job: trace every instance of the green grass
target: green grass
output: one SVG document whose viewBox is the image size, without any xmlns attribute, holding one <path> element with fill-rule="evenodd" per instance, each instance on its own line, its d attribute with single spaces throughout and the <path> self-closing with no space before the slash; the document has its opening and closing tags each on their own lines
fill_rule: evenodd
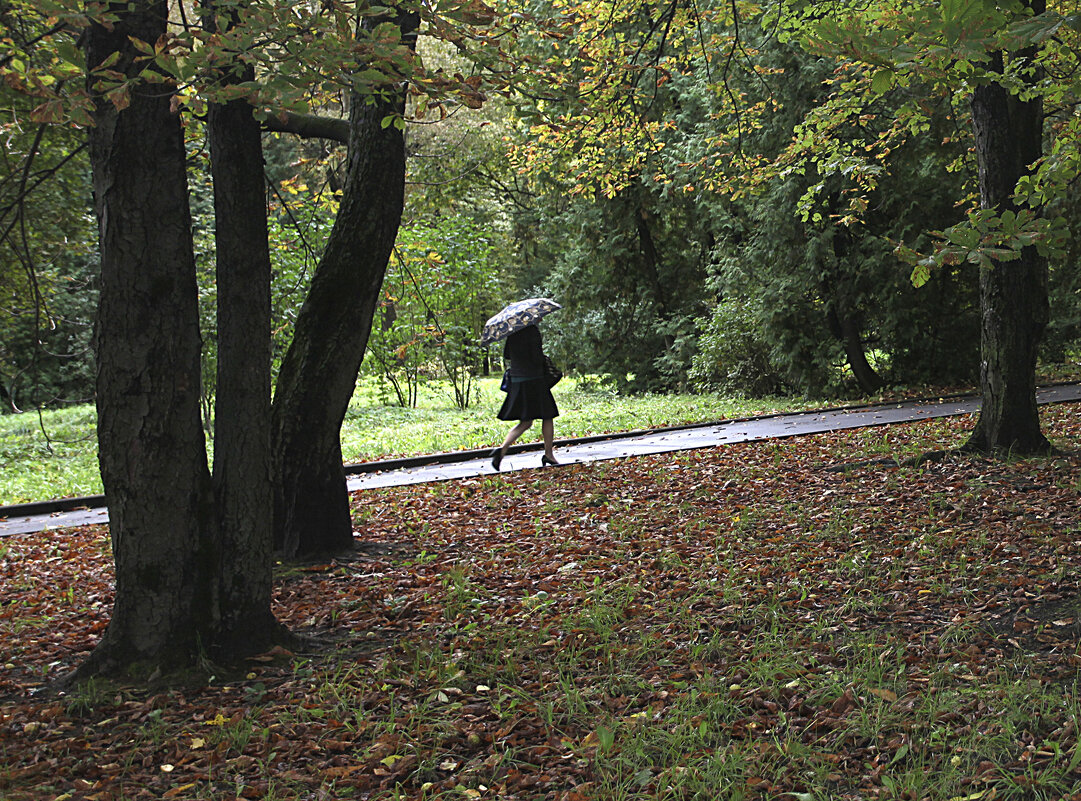
<svg viewBox="0 0 1081 801">
<path fill-rule="evenodd" d="M 0 479 L 0 503 L 8 504 L 59 497 L 78 496 L 101 493 L 101 486 L 97 462 L 97 444 L 94 429 L 97 415 L 93 406 L 88 404 L 59 410 L 0 416 L 0 461 L 4 466 Z"/>
<path fill-rule="evenodd" d="M 669 637 L 628 638 L 621 630 L 621 615 L 593 615 L 593 625 L 581 630 L 582 617 L 565 621 L 562 630 L 578 631 L 579 646 L 564 635 L 559 648 L 550 648 L 554 630 L 526 630 L 514 621 L 483 620 L 447 647 L 428 640 L 381 662 L 373 673 L 351 670 L 347 659 L 319 686 L 328 714 L 371 706 L 360 726 L 374 744 L 384 731 L 407 732 L 389 759 L 413 759 L 410 780 L 398 788 L 402 798 L 428 798 L 415 788 L 444 778 L 448 763 L 454 766 L 461 789 L 499 786 L 501 776 L 532 759 L 509 743 L 484 760 L 465 755 L 476 748 L 462 742 L 462 715 L 458 689 L 474 701 L 481 697 L 509 730 L 523 716 L 552 733 L 542 762 L 578 763 L 591 781 L 578 787 L 588 801 L 775 797 L 760 789 L 776 785 L 800 788 L 780 797 L 825 800 L 852 788 L 852 777 L 833 771 L 851 746 L 880 754 L 876 782 L 882 798 L 976 799 L 971 783 L 978 762 L 1009 765 L 1029 728 L 1055 728 L 1047 722 L 1068 720 L 1080 712 L 1074 690 L 1024 680 L 1027 664 L 1004 665 L 975 684 L 959 676 L 957 665 L 942 664 L 913 684 L 903 655 L 908 644 L 902 636 L 831 629 L 832 633 L 785 624 L 761 633 L 750 660 L 733 637 L 717 638 L 709 664 L 687 666 Z M 1075 788 L 1070 774 L 1080 753 L 1073 743 L 1058 743 L 1053 736 L 1037 741 L 1043 753 L 1058 752 L 1055 763 L 1031 777 L 1006 773 L 986 777 L 1001 798 L 1062 798 Z M 808 734 L 807 705 L 825 713 L 847 693 L 856 700 L 816 736 Z M 621 588 L 600 588 L 591 599 L 598 608 L 618 612 L 628 604 Z M 959 727 L 950 711 L 978 707 L 996 710 L 980 727 Z M 405 685 L 429 702 L 406 704 L 396 711 L 392 688 Z M 662 599 L 657 599 L 659 617 L 678 614 Z M 452 596 L 462 589 L 452 581 L 444 589 Z M 430 797 L 458 798 L 460 790 Z M 390 788 L 376 798 L 397 798 Z M 448 760 L 448 748 L 462 753 Z M 727 664 L 733 673 L 714 669 Z"/>
<path fill-rule="evenodd" d="M 408 409 L 382 404 L 374 386 L 363 386 L 354 398 L 342 431 L 343 453 L 346 462 L 368 460 L 393 455 L 417 454 L 491 447 L 501 441 L 510 425 L 494 417 L 504 397 L 495 378 L 478 381 L 476 401 L 466 410 L 455 409 L 449 384 L 435 381 L 428 383 L 416 409 Z M 788 411 L 806 408 L 806 399 L 735 399 L 712 395 L 665 395 L 653 394 L 626 396 L 581 385 L 568 376 L 553 390 L 561 415 L 556 421 L 556 438 L 563 438 L 757 415 L 773 411 Z M 540 440 L 540 428 L 538 423 L 521 442 Z"/>
<path fill-rule="evenodd" d="M 346 462 L 359 462 L 387 457 L 491 447 L 501 441 L 509 425 L 494 417 L 502 398 L 497 377 L 477 381 L 475 402 L 467 410 L 456 409 L 449 384 L 433 380 L 422 387 L 417 408 L 403 408 L 388 404 L 387 395 L 374 380 L 361 383 L 347 413 L 342 432 L 343 455 Z M 55 498 L 101 493 L 94 428 L 96 417 L 92 404 L 65 409 L 0 416 L 0 456 L 5 467 L 0 478 L 0 505 Z M 800 399 L 731 399 L 713 395 L 649 395 L 625 396 L 580 385 L 570 376 L 556 387 L 555 395 L 562 414 L 556 422 L 556 437 L 561 438 L 737 417 L 804 408 L 808 402 Z M 539 424 L 521 440 L 527 442 L 540 438 Z"/>
</svg>

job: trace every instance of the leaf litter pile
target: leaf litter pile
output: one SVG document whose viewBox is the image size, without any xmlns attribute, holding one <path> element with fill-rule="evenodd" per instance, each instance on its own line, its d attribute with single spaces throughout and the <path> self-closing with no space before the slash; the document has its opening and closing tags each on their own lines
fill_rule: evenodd
<svg viewBox="0 0 1081 801">
<path fill-rule="evenodd" d="M 0 540 L 0 799 L 597 799 L 1081 799 L 1079 596 L 1081 585 L 1081 405 L 1046 409 L 1043 422 L 1063 454 L 1050 458 L 1004 462 L 953 456 L 916 466 L 882 464 L 962 442 L 972 419 L 934 421 L 362 493 L 353 498 L 359 553 L 331 563 L 278 569 L 275 613 L 292 628 L 325 643 L 311 654 L 276 650 L 217 676 L 149 690 L 96 680 L 58 696 L 41 689 L 86 656 L 107 624 L 113 583 L 106 530 L 87 528 Z"/>
</svg>

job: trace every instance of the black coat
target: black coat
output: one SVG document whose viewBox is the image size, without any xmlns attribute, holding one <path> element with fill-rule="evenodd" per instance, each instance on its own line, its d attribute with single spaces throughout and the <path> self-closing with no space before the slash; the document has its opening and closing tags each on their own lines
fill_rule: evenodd
<svg viewBox="0 0 1081 801">
<path fill-rule="evenodd" d="M 540 329 L 535 325 L 531 325 L 510 335 L 506 340 L 504 348 L 504 360 L 509 364 L 507 372 L 511 377 L 526 378 L 540 377 L 544 375 L 544 358 Z"/>
<path fill-rule="evenodd" d="M 504 358 L 508 363 L 507 373 L 510 378 L 507 387 L 507 396 L 497 415 L 502 420 L 552 419 L 560 414 L 545 377 L 544 360 L 540 331 L 534 324 L 507 337 L 504 349 Z"/>
</svg>

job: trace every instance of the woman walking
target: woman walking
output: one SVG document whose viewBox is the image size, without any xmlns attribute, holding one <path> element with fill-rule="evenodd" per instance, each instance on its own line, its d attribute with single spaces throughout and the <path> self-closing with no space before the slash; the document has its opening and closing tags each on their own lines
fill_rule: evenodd
<svg viewBox="0 0 1081 801">
<path fill-rule="evenodd" d="M 541 419 L 544 450 L 541 461 L 542 466 L 558 464 L 553 454 L 554 430 L 554 419 L 559 413 L 546 376 L 541 334 L 535 323 L 507 336 L 504 348 L 504 360 L 509 364 L 505 374 L 507 396 L 497 415 L 498 419 L 519 421 L 508 433 L 502 445 L 490 452 L 491 464 L 498 472 L 502 460 L 510 446 L 531 427 L 535 419 Z"/>
</svg>

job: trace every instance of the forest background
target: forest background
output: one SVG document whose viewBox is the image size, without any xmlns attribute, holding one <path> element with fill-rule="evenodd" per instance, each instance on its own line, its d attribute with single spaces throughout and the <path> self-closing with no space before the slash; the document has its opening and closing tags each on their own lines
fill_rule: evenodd
<svg viewBox="0 0 1081 801">
<path fill-rule="evenodd" d="M 475 344 L 482 321 L 506 301 L 528 295 L 552 295 L 566 307 L 545 326 L 546 346 L 563 366 L 627 392 L 718 391 L 756 395 L 850 396 L 902 384 L 972 385 L 978 376 L 978 270 L 958 258 L 918 280 L 896 253 L 933 250 L 936 230 L 962 243 L 961 225 L 975 205 L 977 176 L 964 80 L 951 85 L 917 75 L 898 80 L 865 63 L 808 47 L 771 6 L 691 9 L 675 4 L 618 6 L 556 3 L 546 36 L 508 36 L 504 57 L 529 66 L 511 84 L 431 108 L 426 95 L 415 94 L 403 120 L 408 150 L 405 213 L 388 268 L 363 370 L 385 382 L 387 395 L 402 406 L 415 406 L 423 377 L 449 378 L 455 403 L 465 409 L 475 398 L 474 377 L 493 370 L 492 353 Z M 42 92 L 26 92 L 47 66 L 71 57 L 63 40 L 42 37 L 50 18 L 18 3 L 5 3 L 0 16 L 11 52 L 6 58 L 0 274 L 4 311 L 0 324 L 0 392 L 6 412 L 89 402 L 93 397 L 92 328 L 97 299 L 97 244 L 85 137 Z M 273 271 L 274 355 L 278 365 L 338 208 L 345 167 L 344 147 L 330 139 L 265 132 L 266 192 Z M 214 219 L 208 150 L 199 114 L 185 120 L 202 324 L 203 402 L 207 432 L 211 432 L 216 358 Z M 1081 289 L 1074 232 L 1081 221 L 1079 193 L 1066 191 L 1041 211 L 1060 226 L 1050 272 L 1051 315 L 1040 355 L 1059 362 L 1076 349 L 1081 330 Z M 1075 81 L 1076 31 L 1060 21 L 1043 80 L 1063 89 L 1046 109 L 1048 134 L 1067 139 L 1077 124 Z M 485 66 L 449 42 L 422 38 L 418 46 L 429 69 L 479 85 Z M 347 96 L 313 85 L 301 100 L 323 115 L 342 116 Z M 1066 169 L 1076 160 L 1060 142 L 1058 166 L 1050 153 L 1044 168 Z"/>
</svg>

